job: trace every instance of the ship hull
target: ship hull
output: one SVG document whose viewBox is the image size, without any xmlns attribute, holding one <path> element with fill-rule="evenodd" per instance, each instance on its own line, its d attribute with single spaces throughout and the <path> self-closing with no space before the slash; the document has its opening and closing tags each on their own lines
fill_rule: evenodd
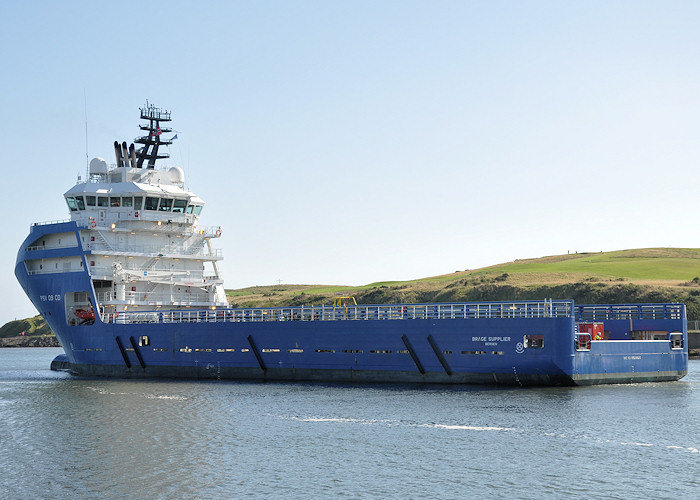
<svg viewBox="0 0 700 500">
<path fill-rule="evenodd" d="M 15 272 L 21 285 L 61 342 L 66 355 L 54 361 L 54 367 L 87 377 L 228 379 L 382 383 L 537 385 L 555 386 L 680 380 L 687 372 L 687 325 L 683 304 L 664 304 L 613 306 L 577 306 L 571 301 L 539 301 L 504 303 L 376 305 L 372 306 L 197 310 L 173 312 L 130 312 L 111 316 L 98 314 L 88 325 L 67 313 L 66 297 L 77 291 L 89 294 L 92 304 L 98 304 L 87 265 L 86 253 L 80 246 L 49 251 L 30 246 L 42 233 L 79 231 L 74 222 L 57 226 L 36 226 L 18 254 Z M 81 256 L 85 268 L 74 272 L 27 273 L 26 259 L 41 259 L 49 253 Z M 590 315 L 603 315 L 606 340 L 579 342 L 577 327 Z M 655 338 L 645 340 L 631 338 L 641 332 Z"/>
<path fill-rule="evenodd" d="M 637 341 L 614 340 L 590 342 L 590 350 L 580 352 L 574 348 L 574 318 L 512 318 L 423 320 L 418 319 L 306 321 L 235 322 L 217 315 L 214 320 L 191 323 L 162 323 L 139 325 L 101 324 L 90 327 L 65 327 L 60 336 L 68 347 L 65 368 L 78 375 L 130 378 L 172 378 L 313 381 L 370 383 L 485 384 L 524 386 L 558 386 L 679 380 L 687 373 L 687 354 L 685 349 L 671 349 L 668 340 Z M 534 331 L 543 336 L 546 345 L 540 349 L 522 348 L 524 335 Z M 145 336 L 149 345 L 139 345 Z"/>
</svg>

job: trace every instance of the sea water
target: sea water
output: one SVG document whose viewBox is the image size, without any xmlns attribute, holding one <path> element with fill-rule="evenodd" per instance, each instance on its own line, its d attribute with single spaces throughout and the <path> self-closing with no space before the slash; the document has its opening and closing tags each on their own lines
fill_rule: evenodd
<svg viewBox="0 0 700 500">
<path fill-rule="evenodd" d="M 551 498 L 700 498 L 700 361 L 690 361 L 689 375 L 679 382 L 565 388 L 517 388 L 190 381 L 83 379 L 48 370 L 51 360 L 61 349 L 0 349 L 0 498 Z"/>
</svg>

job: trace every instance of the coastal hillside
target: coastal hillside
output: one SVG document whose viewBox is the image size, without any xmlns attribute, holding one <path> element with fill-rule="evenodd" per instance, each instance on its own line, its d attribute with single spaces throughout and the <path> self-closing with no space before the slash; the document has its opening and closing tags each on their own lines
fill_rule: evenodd
<svg viewBox="0 0 700 500">
<path fill-rule="evenodd" d="M 227 291 L 228 299 L 232 306 L 249 307 L 331 303 L 337 295 L 352 295 L 360 303 L 436 302 L 540 299 L 545 298 L 571 298 L 580 303 L 638 302 L 684 302 L 687 306 L 689 319 L 700 319 L 700 249 L 664 248 L 651 248 L 597 253 L 579 253 L 520 260 L 479 269 L 458 271 L 444 275 L 409 281 L 379 282 L 357 287 L 338 286 L 290 285 L 259 286 Z"/>
<path fill-rule="evenodd" d="M 0 327 L 0 347 L 57 347 L 60 345 L 49 327 L 40 315 L 30 318 L 11 321 Z"/>
<path fill-rule="evenodd" d="M 232 307 L 252 307 L 330 304 L 336 296 L 351 295 L 361 304 L 515 300 L 552 298 L 571 298 L 580 303 L 594 303 L 685 302 L 689 320 L 700 320 L 700 249 L 666 248 L 650 248 L 597 253 L 580 253 L 519 260 L 478 269 L 457 271 L 444 275 L 408 281 L 378 282 L 356 287 L 320 285 L 281 285 L 259 286 L 227 291 L 227 297 Z M 0 329 L 0 337 L 33 336 L 51 334 L 50 329 L 39 315 L 31 318 L 9 322 Z"/>
<path fill-rule="evenodd" d="M 35 336 L 52 335 L 52 331 L 40 315 L 38 315 L 33 317 L 19 320 L 11 321 L 0 327 L 0 338 L 23 336 Z"/>
</svg>

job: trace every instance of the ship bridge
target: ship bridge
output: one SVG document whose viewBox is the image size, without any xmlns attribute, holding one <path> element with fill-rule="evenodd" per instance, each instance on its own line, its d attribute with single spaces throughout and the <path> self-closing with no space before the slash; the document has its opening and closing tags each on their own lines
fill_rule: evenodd
<svg viewBox="0 0 700 500">
<path fill-rule="evenodd" d="M 79 183 L 64 194 L 73 221 L 106 225 L 125 221 L 159 221 L 195 226 L 204 206 L 204 201 L 193 193 L 184 189 L 184 175 L 180 167 L 172 167 L 167 170 L 147 170 L 128 167 L 108 167 L 105 161 L 100 158 L 94 158 L 90 165 L 90 174 L 87 182 Z"/>
</svg>

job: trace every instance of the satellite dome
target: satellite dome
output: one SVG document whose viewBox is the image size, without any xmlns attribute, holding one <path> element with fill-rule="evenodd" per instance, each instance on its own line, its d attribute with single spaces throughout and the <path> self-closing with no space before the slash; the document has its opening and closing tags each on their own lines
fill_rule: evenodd
<svg viewBox="0 0 700 500">
<path fill-rule="evenodd" d="M 102 175 L 107 174 L 107 164 L 105 160 L 101 158 L 97 157 L 91 160 L 89 166 L 89 175 Z"/>
<path fill-rule="evenodd" d="M 169 169 L 170 179 L 171 177 L 171 182 L 180 184 L 184 183 L 184 172 L 182 168 L 177 166 L 174 166 Z"/>
</svg>

